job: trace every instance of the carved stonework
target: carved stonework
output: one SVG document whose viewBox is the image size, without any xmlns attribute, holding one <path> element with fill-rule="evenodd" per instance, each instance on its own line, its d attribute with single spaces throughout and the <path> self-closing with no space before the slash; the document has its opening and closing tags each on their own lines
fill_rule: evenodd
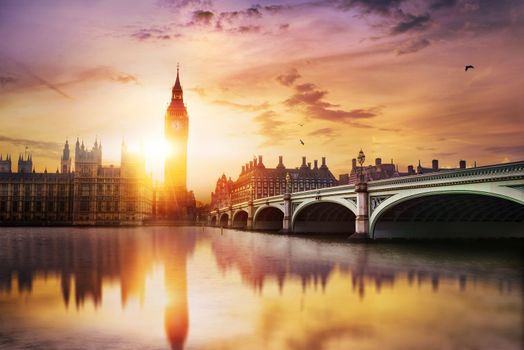
<svg viewBox="0 0 524 350">
<path fill-rule="evenodd" d="M 346 200 L 353 203 L 356 207 L 357 200 L 356 197 L 346 197 L 348 198 L 343 198 Z"/>
<path fill-rule="evenodd" d="M 517 190 L 522 191 L 524 192 L 524 185 L 509 185 L 504 187 L 507 187 L 512 188 Z"/>
<path fill-rule="evenodd" d="M 391 195 L 385 195 L 383 196 L 374 196 L 370 198 L 370 212 L 372 212 L 385 200 L 393 196 Z"/>
<path fill-rule="evenodd" d="M 296 208 L 303 202 L 293 202 L 292 204 L 292 208 L 291 208 L 292 210 L 290 214 L 292 215 L 295 212 Z"/>
</svg>

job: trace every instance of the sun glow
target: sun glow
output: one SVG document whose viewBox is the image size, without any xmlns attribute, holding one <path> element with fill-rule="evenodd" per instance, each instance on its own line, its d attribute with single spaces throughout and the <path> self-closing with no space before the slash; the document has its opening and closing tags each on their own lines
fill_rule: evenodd
<svg viewBox="0 0 524 350">
<path fill-rule="evenodd" d="M 166 158 L 175 153 L 175 147 L 169 142 L 162 137 L 148 137 L 139 144 L 130 144 L 128 148 L 130 152 L 141 154 L 144 158 L 147 172 L 152 174 L 153 180 L 158 181 L 163 181 L 164 166 L 164 162 Z"/>
</svg>

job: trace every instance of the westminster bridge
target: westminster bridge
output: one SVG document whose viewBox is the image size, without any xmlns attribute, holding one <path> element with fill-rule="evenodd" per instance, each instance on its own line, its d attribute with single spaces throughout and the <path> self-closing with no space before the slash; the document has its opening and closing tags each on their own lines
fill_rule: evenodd
<svg viewBox="0 0 524 350">
<path fill-rule="evenodd" d="M 265 231 L 271 230 L 287 233 L 347 233 L 356 239 L 425 238 L 451 238 L 524 237 L 524 161 L 394 178 L 350 185 L 346 185 L 286 194 L 239 203 L 225 208 L 216 208 L 209 213 L 208 224 L 212 226 Z"/>
</svg>

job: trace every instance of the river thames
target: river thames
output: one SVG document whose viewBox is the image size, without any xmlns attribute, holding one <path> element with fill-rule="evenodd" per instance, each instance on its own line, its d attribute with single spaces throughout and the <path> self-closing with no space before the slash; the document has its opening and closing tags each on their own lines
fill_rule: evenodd
<svg viewBox="0 0 524 350">
<path fill-rule="evenodd" d="M 523 349 L 523 258 L 521 241 L 480 245 L 469 242 L 445 243 L 392 243 L 350 244 L 342 238 L 299 237 L 197 227 L 77 228 L 0 228 L 0 349 L 407 349 Z"/>
</svg>

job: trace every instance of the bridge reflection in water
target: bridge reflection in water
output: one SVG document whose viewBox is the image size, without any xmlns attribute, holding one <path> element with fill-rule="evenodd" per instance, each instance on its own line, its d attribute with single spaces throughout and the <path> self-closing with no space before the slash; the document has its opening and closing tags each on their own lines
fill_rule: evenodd
<svg viewBox="0 0 524 350">
<path fill-rule="evenodd" d="M 0 230 L 0 348 L 15 349 L 38 347 L 62 349 L 77 348 L 162 348 L 166 345 L 173 349 L 192 348 L 282 348 L 318 349 L 357 348 L 427 348 L 438 344 L 443 348 L 520 348 L 522 344 L 522 246 L 502 246 L 399 245 L 387 244 L 351 245 L 337 239 L 323 240 L 205 228 L 144 227 L 140 228 L 79 229 L 75 228 L 30 229 L 22 228 Z"/>
</svg>

